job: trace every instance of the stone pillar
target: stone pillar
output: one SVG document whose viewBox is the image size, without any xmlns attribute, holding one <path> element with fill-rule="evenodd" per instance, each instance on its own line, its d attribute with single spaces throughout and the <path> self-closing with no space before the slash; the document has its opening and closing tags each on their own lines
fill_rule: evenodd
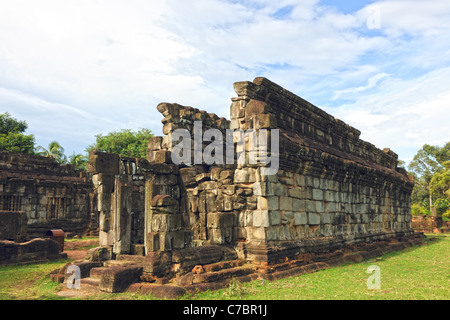
<svg viewBox="0 0 450 320">
<path fill-rule="evenodd" d="M 119 171 L 119 156 L 114 154 L 99 152 L 91 152 L 89 157 L 88 168 L 89 172 L 93 175 L 93 182 L 94 186 L 97 190 L 97 202 L 99 214 L 99 244 L 102 246 L 112 246 L 114 243 L 114 236 L 113 232 L 114 228 L 112 212 L 113 204 L 113 196 L 115 185 L 115 176 Z"/>
<path fill-rule="evenodd" d="M 129 254 L 131 246 L 131 222 L 132 200 L 132 186 L 128 184 L 120 179 L 115 179 L 113 201 L 112 217 L 113 223 L 113 252 L 116 254 Z"/>
</svg>

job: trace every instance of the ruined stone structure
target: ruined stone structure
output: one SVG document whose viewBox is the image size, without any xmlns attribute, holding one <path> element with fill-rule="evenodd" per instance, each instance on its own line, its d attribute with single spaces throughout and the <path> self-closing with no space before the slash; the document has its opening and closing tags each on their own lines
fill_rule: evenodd
<svg viewBox="0 0 450 320">
<path fill-rule="evenodd" d="M 52 159 L 38 156 L 6 152 L 0 152 L 0 211 L 21 211 L 26 213 L 27 229 L 27 238 L 43 237 L 49 229 L 63 229 L 66 233 L 83 234 L 88 229 L 91 223 L 92 203 L 92 183 L 88 175 L 84 172 L 74 170 L 73 165 L 60 165 Z"/>
<path fill-rule="evenodd" d="M 450 221 L 444 221 L 441 216 L 424 216 L 419 215 L 419 216 L 412 216 L 411 226 L 415 231 L 427 233 L 450 233 Z"/>
<path fill-rule="evenodd" d="M 233 85 L 238 96 L 232 99 L 230 120 L 190 107 L 162 102 L 157 108 L 163 115 L 163 136 L 150 139 L 147 159 L 122 158 L 117 155 L 97 152 L 90 155 L 90 169 L 98 196 L 101 247 L 91 257 L 132 261 L 142 266 L 134 271 L 140 273 L 142 281 L 154 281 L 159 278 L 176 277 L 178 284 L 192 285 L 208 280 L 208 270 L 239 267 L 246 261 L 258 266 L 240 275 L 256 272 L 268 274 L 274 271 L 294 266 L 298 268 L 310 262 L 327 261 L 331 264 L 352 260 L 357 250 L 368 253 L 356 259 L 380 254 L 393 248 L 393 243 L 414 244 L 420 242 L 411 227 L 410 196 L 414 183 L 403 169 L 397 167 L 397 155 L 388 149 L 381 150 L 359 138 L 360 132 L 265 78 L 257 78 L 252 82 L 238 82 Z M 223 138 L 232 137 L 231 144 L 234 158 L 247 161 L 212 163 L 204 159 L 199 163 L 194 161 L 189 165 L 171 163 L 179 140 L 175 139 L 176 129 L 183 129 L 192 136 L 205 133 L 209 129 L 215 129 Z M 264 172 L 272 163 L 262 161 L 250 162 L 249 158 L 261 156 L 252 147 L 249 135 L 240 140 L 233 134 L 239 130 L 269 133 L 259 142 L 270 147 L 266 157 L 279 158 L 278 169 L 270 174 Z M 200 146 L 193 143 L 190 157 L 194 159 L 211 144 L 211 139 L 204 138 Z M 275 131 L 278 135 L 279 149 L 275 151 Z M 194 124 L 201 120 L 201 130 Z M 269 267 L 284 264 L 278 269 Z M 323 266 L 313 265 L 314 270 Z"/>
</svg>

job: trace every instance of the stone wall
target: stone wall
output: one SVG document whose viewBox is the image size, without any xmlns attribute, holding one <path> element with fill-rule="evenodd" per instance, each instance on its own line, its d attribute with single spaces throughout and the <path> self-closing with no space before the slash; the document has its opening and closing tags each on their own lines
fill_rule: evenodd
<svg viewBox="0 0 450 320">
<path fill-rule="evenodd" d="M 28 237 L 43 237 L 46 231 L 52 229 L 62 229 L 67 232 L 82 234 L 89 228 L 92 210 L 92 203 L 90 195 L 92 191 L 92 184 L 87 173 L 74 170 L 73 165 L 60 165 L 55 161 L 49 158 L 38 156 L 6 152 L 0 152 L 0 210 L 7 211 L 22 211 L 26 213 L 28 226 Z"/>
<path fill-rule="evenodd" d="M 99 226 L 100 246 L 113 246 L 114 254 L 144 254 L 144 249 L 146 242 L 150 250 L 170 250 L 176 247 L 184 247 L 184 233 L 180 232 L 182 216 L 179 212 L 180 187 L 178 183 L 178 167 L 170 164 L 151 164 L 145 159 L 120 157 L 114 154 L 98 152 L 91 152 L 88 167 L 93 176 L 94 185 L 98 194 Z"/>
<path fill-rule="evenodd" d="M 289 253 L 299 253 L 314 248 L 304 248 L 308 240 L 315 239 L 314 247 L 320 239 L 332 239 L 337 246 L 352 242 L 377 240 L 401 234 L 412 234 L 410 206 L 410 195 L 414 185 L 404 170 L 396 168 L 397 155 L 388 149 L 380 150 L 369 143 L 359 139 L 360 132 L 302 99 L 264 78 L 257 78 L 252 82 L 244 82 L 234 83 L 238 97 L 233 99 L 231 110 L 231 128 L 252 129 L 280 129 L 279 168 L 277 175 L 253 177 L 254 168 L 246 168 L 248 179 L 241 181 L 253 186 L 254 194 L 257 198 L 258 208 L 252 212 L 253 217 L 248 224 L 247 240 L 250 246 L 254 245 L 256 257 L 262 251 L 261 259 L 266 259 L 266 254 L 274 253 L 274 257 Z"/>
<path fill-rule="evenodd" d="M 156 107 L 163 115 L 163 137 L 150 138 L 147 159 L 128 160 L 114 155 L 97 153 L 91 154 L 91 171 L 94 175 L 94 183 L 98 186 L 101 215 L 101 244 L 114 246 L 116 254 L 132 252 L 133 244 L 144 243 L 146 255 L 203 246 L 220 245 L 235 248 L 239 258 L 266 263 L 306 253 L 328 252 L 359 243 L 379 241 L 413 235 L 411 227 L 410 199 L 413 183 L 404 170 L 397 168 L 397 155 L 388 149 L 381 150 L 359 138 L 360 132 L 265 78 L 257 78 L 252 82 L 238 82 L 233 85 L 238 96 L 232 99 L 230 110 L 230 121 L 198 109 L 164 102 Z M 245 161 L 211 163 L 197 157 L 211 143 L 203 140 L 201 146 L 192 145 L 191 163 L 172 164 L 172 156 L 178 143 L 173 138 L 176 129 L 183 129 L 192 136 L 197 135 L 195 121 L 201 121 L 203 134 L 210 128 L 221 134 L 224 142 L 231 136 L 235 161 L 243 153 Z M 251 130 L 259 135 L 264 131 L 268 135 L 259 142 L 270 147 L 268 153 L 262 156 L 252 146 L 249 135 L 240 140 L 233 134 L 239 130 L 243 132 Z M 273 164 L 261 161 L 268 157 L 277 157 L 280 163 L 272 175 L 263 170 Z M 124 169 L 130 161 L 135 164 L 135 171 Z M 128 201 L 133 189 L 136 193 L 135 202 Z M 118 244 L 124 241 L 128 243 L 120 250 Z M 145 220 L 144 224 L 134 223 L 134 219 Z M 129 228 L 137 225 L 134 236 Z M 248 162 L 256 154 L 257 162 Z M 273 141 L 279 142 L 278 151 Z M 280 140 L 273 140 L 277 133 Z M 225 144 L 221 153 L 226 154 Z"/>
<path fill-rule="evenodd" d="M 25 240 L 27 236 L 27 216 L 25 212 L 21 211 L 0 211 L 0 240 L 21 241 Z"/>
</svg>

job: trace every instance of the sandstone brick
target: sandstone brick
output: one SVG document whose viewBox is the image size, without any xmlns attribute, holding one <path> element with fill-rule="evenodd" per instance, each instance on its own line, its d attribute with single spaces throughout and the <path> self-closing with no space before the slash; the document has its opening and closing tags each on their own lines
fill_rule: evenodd
<svg viewBox="0 0 450 320">
<path fill-rule="evenodd" d="M 309 212 L 308 215 L 308 221 L 309 225 L 319 225 L 320 223 L 320 214 L 313 212 Z"/>
<path fill-rule="evenodd" d="M 308 220 L 308 216 L 306 212 L 294 212 L 294 225 L 303 225 L 307 224 Z"/>
<path fill-rule="evenodd" d="M 269 109 L 267 103 L 263 101 L 255 100 L 250 100 L 250 102 L 246 105 L 245 109 L 246 115 L 250 115 L 261 114 L 267 113 Z"/>
<path fill-rule="evenodd" d="M 236 216 L 232 213 L 212 212 L 207 214 L 207 226 L 210 228 L 229 228 L 234 226 L 235 217 Z"/>
<path fill-rule="evenodd" d="M 255 176 L 256 172 L 255 169 L 251 168 L 245 168 L 243 169 L 237 169 L 234 174 L 234 182 L 237 183 L 245 183 L 254 182 L 256 181 L 256 177 Z"/>
<path fill-rule="evenodd" d="M 280 211 L 275 210 L 271 210 L 270 212 L 269 210 L 269 216 L 270 224 L 271 226 L 278 225 L 281 223 L 281 216 Z"/>
<path fill-rule="evenodd" d="M 254 183 L 253 184 L 253 191 L 254 195 L 259 196 L 271 196 L 275 195 L 274 191 L 273 190 L 272 183 L 268 182 L 256 182 Z"/>
<path fill-rule="evenodd" d="M 297 199 L 296 198 L 292 199 L 292 210 L 295 212 L 301 211 L 305 211 L 306 209 L 306 200 L 301 199 Z"/>
<path fill-rule="evenodd" d="M 291 224 L 294 218 L 294 212 L 290 211 L 284 211 L 281 218 L 281 224 Z"/>
<path fill-rule="evenodd" d="M 271 183 L 272 188 L 273 192 L 274 195 L 281 196 L 287 196 L 287 186 L 281 183 Z"/>
<path fill-rule="evenodd" d="M 305 194 L 304 190 L 301 188 L 297 187 L 293 187 L 288 189 L 288 194 L 290 197 L 297 198 L 301 199 L 304 198 Z"/>
<path fill-rule="evenodd" d="M 255 130 L 262 129 L 266 129 L 277 128 L 277 121 L 273 114 L 258 114 L 254 116 L 254 120 L 253 127 Z"/>
<path fill-rule="evenodd" d="M 259 210 L 253 212 L 253 226 L 256 227 L 269 227 L 270 223 L 269 218 L 269 211 L 267 210 Z"/>
<path fill-rule="evenodd" d="M 293 199 L 289 197 L 280 197 L 279 204 L 280 210 L 286 210 L 291 211 L 293 208 Z"/>
<path fill-rule="evenodd" d="M 323 197 L 323 191 L 320 189 L 314 189 L 316 188 L 312 189 L 312 199 L 315 200 L 321 200 L 325 199 Z"/>
</svg>

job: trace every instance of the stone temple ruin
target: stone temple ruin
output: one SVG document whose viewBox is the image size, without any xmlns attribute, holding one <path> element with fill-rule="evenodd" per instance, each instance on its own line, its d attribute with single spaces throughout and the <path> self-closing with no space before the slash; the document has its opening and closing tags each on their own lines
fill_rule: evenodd
<svg viewBox="0 0 450 320">
<path fill-rule="evenodd" d="M 47 260 L 53 258 L 59 258 L 61 249 L 51 240 L 44 236 L 53 229 L 64 229 L 67 238 L 71 235 L 79 235 L 95 232 L 96 226 L 94 197 L 92 183 L 87 173 L 75 170 L 72 165 L 60 165 L 54 160 L 46 157 L 1 151 L 0 156 L 0 264 L 28 263 Z"/>
<path fill-rule="evenodd" d="M 163 137 L 154 137 L 149 142 L 147 159 L 125 158 L 114 154 L 95 152 L 90 154 L 89 167 L 97 197 L 100 247 L 90 250 L 85 260 L 75 263 L 81 268 L 82 286 L 94 286 L 106 292 L 135 291 L 163 296 L 174 296 L 209 288 L 214 289 L 223 286 L 233 277 L 243 281 L 261 278 L 270 280 L 317 270 L 349 261 L 359 261 L 422 242 L 423 234 L 415 233 L 411 227 L 410 196 L 414 183 L 403 168 L 397 168 L 397 155 L 389 149 L 380 150 L 359 138 L 361 132 L 265 78 L 257 78 L 252 82 L 238 82 L 233 85 L 238 97 L 232 98 L 229 120 L 207 112 L 173 103 L 161 103 L 156 107 L 163 116 Z M 278 160 L 276 173 L 263 174 L 269 163 L 248 161 L 252 154 L 250 139 L 231 142 L 235 158 L 244 153 L 246 161 L 228 163 L 194 162 L 190 165 L 172 163 L 178 140 L 174 138 L 178 128 L 194 136 L 211 128 L 226 138 L 231 130 L 249 130 L 270 132 L 262 141 L 264 145 L 274 147 L 271 137 L 278 129 L 278 150 L 269 149 Z M 193 143 L 191 157 L 206 149 L 210 143 L 204 141 L 200 146 Z M 67 279 L 66 266 L 52 275 L 58 282 Z M 195 125 L 201 120 L 201 132 Z"/>
</svg>

